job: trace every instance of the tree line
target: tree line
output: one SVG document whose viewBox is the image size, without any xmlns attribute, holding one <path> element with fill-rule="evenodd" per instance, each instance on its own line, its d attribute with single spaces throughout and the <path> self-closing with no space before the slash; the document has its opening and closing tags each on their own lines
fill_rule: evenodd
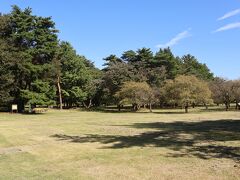
<svg viewBox="0 0 240 180">
<path fill-rule="evenodd" d="M 117 105 L 120 111 L 124 105 L 132 105 L 132 109 L 136 111 L 143 107 L 149 108 L 151 112 L 152 107 L 183 107 L 187 113 L 190 106 L 202 105 L 207 106 L 214 103 L 219 104 L 225 104 L 227 111 L 231 103 L 235 103 L 237 109 L 239 109 L 240 97 L 240 80 L 230 81 L 216 77 L 205 64 L 200 63 L 195 57 L 189 54 L 182 57 L 175 56 L 169 48 L 160 49 L 158 52 L 154 53 L 148 48 L 141 48 L 136 51 L 130 50 L 122 53 L 121 57 L 113 55 L 104 58 L 105 62 L 103 70 L 96 68 L 92 62 L 83 56 L 77 54 L 75 50 L 70 43 L 58 40 L 58 32 L 53 21 L 50 17 L 44 17 L 33 15 L 31 8 L 21 9 L 14 5 L 10 14 L 0 14 L 0 106 L 8 107 L 12 104 L 17 104 L 20 112 L 24 112 L 24 106 L 27 105 L 32 109 L 38 105 L 43 106 L 56 106 L 60 108 L 84 107 L 87 108 L 105 105 Z"/>
</svg>

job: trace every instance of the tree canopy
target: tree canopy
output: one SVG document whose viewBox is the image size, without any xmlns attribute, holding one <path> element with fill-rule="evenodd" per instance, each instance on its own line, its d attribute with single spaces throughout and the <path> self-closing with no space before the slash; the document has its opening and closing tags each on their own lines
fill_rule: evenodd
<svg viewBox="0 0 240 180">
<path fill-rule="evenodd" d="M 2 85 L 0 89 L 2 97 L 0 101 L 6 104 L 13 103 L 17 103 L 19 107 L 19 111 L 23 111 L 24 107 L 24 104 L 30 104 L 34 106 L 39 105 L 53 105 L 57 103 L 56 94 L 56 78 L 61 76 L 61 80 L 63 87 L 64 99 L 74 103 L 85 100 L 88 93 L 84 91 L 84 88 L 91 79 L 96 76 L 96 72 L 94 75 L 95 68 L 85 57 L 77 55 L 75 51 L 70 44 L 65 42 L 59 43 L 55 24 L 50 17 L 44 17 L 33 15 L 31 9 L 27 8 L 23 10 L 16 6 L 13 6 L 12 12 L 6 15 L 1 15 L 0 30 L 0 65 L 1 63 L 0 72 L 1 72 L 0 79 Z"/>
<path fill-rule="evenodd" d="M 42 17 L 33 14 L 31 8 L 21 9 L 17 6 L 13 6 L 11 12 L 0 16 L 0 106 L 10 107 L 11 103 L 18 104 L 19 112 L 24 111 L 25 104 L 34 107 L 38 105 L 47 106 L 53 105 L 61 108 L 82 107 L 89 108 L 93 106 L 112 105 L 119 105 L 132 104 L 135 111 L 142 106 L 184 106 L 187 110 L 190 105 L 206 105 L 212 103 L 211 98 L 217 104 L 225 104 L 227 110 L 231 103 L 236 103 L 236 108 L 240 108 L 240 85 L 239 80 L 232 81 L 215 77 L 206 64 L 200 62 L 195 56 L 188 54 L 181 57 L 175 56 L 170 48 L 164 48 L 154 52 L 149 48 L 144 47 L 136 50 L 128 50 L 122 53 L 121 57 L 111 54 L 104 59 L 105 63 L 103 69 L 96 68 L 93 63 L 84 56 L 78 54 L 74 48 L 69 42 L 61 41 L 58 37 L 58 31 L 55 27 L 55 24 L 51 17 Z"/>
<path fill-rule="evenodd" d="M 139 110 L 141 106 L 149 105 L 151 107 L 151 105 L 154 100 L 154 95 L 153 91 L 149 85 L 145 82 L 125 82 L 121 88 L 115 95 L 119 101 L 119 105 L 130 104 L 132 105 L 134 110 Z M 151 108 L 150 109 L 151 112 Z"/>
<path fill-rule="evenodd" d="M 203 81 L 198 79 L 194 76 L 193 76 L 179 75 L 181 76 L 177 76 L 174 80 L 171 80 L 167 81 L 164 87 L 162 92 L 165 97 L 169 103 L 173 104 L 177 104 L 182 106 L 184 107 L 186 112 L 188 112 L 188 109 L 190 105 L 201 104 L 205 105 L 207 104 L 211 104 L 212 102 L 211 96 L 211 92 L 209 88 L 207 83 Z"/>
</svg>

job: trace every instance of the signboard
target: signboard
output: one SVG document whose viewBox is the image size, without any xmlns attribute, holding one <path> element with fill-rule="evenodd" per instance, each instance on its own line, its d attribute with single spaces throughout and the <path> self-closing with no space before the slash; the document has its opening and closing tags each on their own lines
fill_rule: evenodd
<svg viewBox="0 0 240 180">
<path fill-rule="evenodd" d="M 12 104 L 12 111 L 17 111 L 18 110 L 18 106 L 16 104 Z"/>
</svg>

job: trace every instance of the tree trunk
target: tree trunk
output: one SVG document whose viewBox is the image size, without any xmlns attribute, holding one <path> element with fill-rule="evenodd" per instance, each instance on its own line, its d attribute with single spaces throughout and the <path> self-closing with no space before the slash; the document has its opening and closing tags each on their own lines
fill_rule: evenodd
<svg viewBox="0 0 240 180">
<path fill-rule="evenodd" d="M 90 99 L 89 102 L 88 108 L 90 108 L 92 105 L 92 99 Z"/>
<path fill-rule="evenodd" d="M 150 112 L 152 112 L 152 104 L 150 102 L 149 107 Z"/>
<path fill-rule="evenodd" d="M 83 106 L 87 109 L 87 106 L 85 102 L 83 102 Z"/>
<path fill-rule="evenodd" d="M 59 99 L 60 110 L 62 110 L 63 109 L 62 100 L 61 85 L 60 84 L 60 78 L 58 75 L 57 80 L 57 85 L 58 89 Z"/>
<path fill-rule="evenodd" d="M 230 110 L 229 109 L 229 107 L 228 103 L 225 103 L 226 111 Z"/>
<path fill-rule="evenodd" d="M 24 101 L 20 100 L 19 100 L 17 104 L 18 106 L 18 110 L 16 110 L 20 113 L 23 113 L 24 111 Z"/>
<path fill-rule="evenodd" d="M 188 113 L 188 106 L 189 108 L 188 102 L 185 106 L 185 113 Z"/>
<path fill-rule="evenodd" d="M 121 105 L 118 105 L 118 110 L 120 113 L 121 109 Z"/>
<path fill-rule="evenodd" d="M 32 113 L 33 109 L 32 111 L 32 106 L 30 102 L 29 105 L 28 113 Z"/>
<path fill-rule="evenodd" d="M 238 110 L 239 108 L 238 102 L 236 100 L 236 105 L 235 109 Z"/>
<path fill-rule="evenodd" d="M 83 102 L 84 107 L 87 109 L 89 109 L 92 105 L 92 99 L 89 99 L 89 102 L 87 106 L 85 102 Z"/>
<path fill-rule="evenodd" d="M 205 105 L 206 110 L 208 110 L 208 105 Z"/>
<path fill-rule="evenodd" d="M 67 110 L 69 107 L 69 99 L 68 101 L 67 99 L 66 104 Z"/>
<path fill-rule="evenodd" d="M 236 103 L 236 110 L 240 110 L 240 106 L 238 100 Z"/>
<path fill-rule="evenodd" d="M 133 104 L 133 111 L 137 111 L 137 104 Z"/>
<path fill-rule="evenodd" d="M 137 111 L 141 109 L 141 105 L 137 105 Z"/>
<path fill-rule="evenodd" d="M 192 107 L 195 108 L 195 103 L 194 104 L 193 102 Z"/>
</svg>

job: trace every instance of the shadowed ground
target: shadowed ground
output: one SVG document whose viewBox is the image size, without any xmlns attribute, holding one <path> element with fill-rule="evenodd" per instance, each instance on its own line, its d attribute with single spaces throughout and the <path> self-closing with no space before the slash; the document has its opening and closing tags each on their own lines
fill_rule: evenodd
<svg viewBox="0 0 240 180">
<path fill-rule="evenodd" d="M 163 122 L 146 123 L 136 123 L 132 125 L 126 125 L 126 127 L 135 128 L 149 128 L 155 130 L 142 133 L 137 135 L 131 136 L 123 136 L 101 135 L 96 135 L 90 134 L 79 136 L 71 136 L 62 134 L 58 134 L 51 136 L 61 140 L 66 140 L 71 142 L 78 143 L 99 142 L 103 144 L 113 144 L 106 148 L 126 148 L 138 146 L 143 147 L 151 146 L 160 147 L 165 147 L 175 151 L 176 152 L 168 155 L 173 157 L 188 156 L 194 156 L 205 159 L 212 158 L 227 158 L 235 160 L 240 160 L 240 147 L 226 145 L 224 144 L 228 142 L 239 141 L 240 139 L 240 120 L 235 120 L 227 119 L 225 120 L 217 120 L 194 122 L 188 122 L 184 121 L 167 123 Z M 217 145 L 216 142 L 221 143 L 221 145 Z"/>
</svg>

